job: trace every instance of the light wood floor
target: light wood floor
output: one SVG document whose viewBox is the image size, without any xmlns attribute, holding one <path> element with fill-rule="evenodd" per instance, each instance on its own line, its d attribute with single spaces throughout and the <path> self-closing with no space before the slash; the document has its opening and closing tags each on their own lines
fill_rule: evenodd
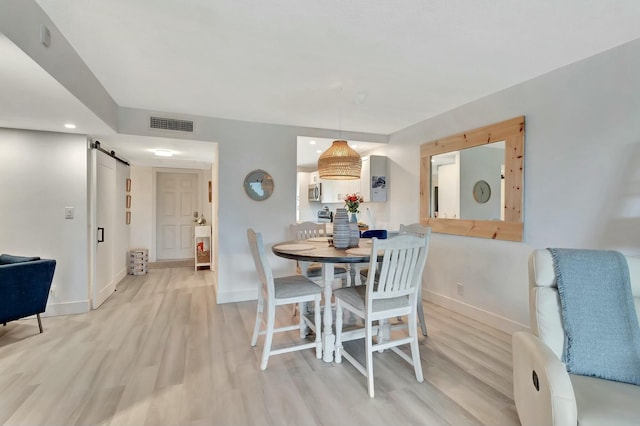
<svg viewBox="0 0 640 426">
<path fill-rule="evenodd" d="M 390 351 L 374 355 L 376 399 L 368 398 L 365 379 L 349 363 L 329 364 L 316 359 L 312 350 L 273 356 L 265 373 L 258 368 L 262 338 L 255 349 L 249 345 L 255 313 L 256 301 L 216 305 L 210 272 L 183 268 L 150 269 L 146 276 L 127 276 L 118 286 L 117 292 L 98 309 L 87 314 L 43 319 L 45 334 L 38 334 L 36 320 L 19 320 L 0 328 L 0 424 L 17 425 L 285 425 L 507 425 L 519 424 L 512 397 L 510 336 L 434 305 L 425 302 L 429 338 L 421 338 L 421 354 L 425 383 L 416 382 L 412 367 Z M 291 320 L 291 308 L 284 307 L 278 313 L 280 319 Z M 296 339 L 296 331 L 283 339 Z"/>
</svg>

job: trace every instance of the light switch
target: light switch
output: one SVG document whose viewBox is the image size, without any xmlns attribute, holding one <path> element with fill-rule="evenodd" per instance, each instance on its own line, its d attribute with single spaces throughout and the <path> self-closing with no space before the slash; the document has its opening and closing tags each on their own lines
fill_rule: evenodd
<svg viewBox="0 0 640 426">
<path fill-rule="evenodd" d="M 65 219 L 73 219 L 74 217 L 74 207 L 65 207 Z"/>
</svg>

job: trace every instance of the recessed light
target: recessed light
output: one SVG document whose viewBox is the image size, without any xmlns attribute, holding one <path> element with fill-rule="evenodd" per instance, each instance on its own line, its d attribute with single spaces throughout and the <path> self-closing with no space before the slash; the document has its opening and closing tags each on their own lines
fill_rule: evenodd
<svg viewBox="0 0 640 426">
<path fill-rule="evenodd" d="M 76 127 L 76 125 L 71 123 L 68 123 L 64 124 L 64 127 L 68 129 L 75 129 Z"/>
<path fill-rule="evenodd" d="M 157 149 L 153 151 L 156 156 L 165 157 L 172 157 L 174 153 L 172 151 L 164 149 Z"/>
<path fill-rule="evenodd" d="M 320 150 L 315 151 L 319 154 L 320 154 L 324 151 Z"/>
<path fill-rule="evenodd" d="M 352 144 L 351 147 L 352 148 L 354 149 L 358 147 L 358 145 L 356 144 Z"/>
<path fill-rule="evenodd" d="M 309 144 L 314 145 L 316 144 L 316 141 L 312 140 L 311 141 L 310 139 Z"/>
</svg>

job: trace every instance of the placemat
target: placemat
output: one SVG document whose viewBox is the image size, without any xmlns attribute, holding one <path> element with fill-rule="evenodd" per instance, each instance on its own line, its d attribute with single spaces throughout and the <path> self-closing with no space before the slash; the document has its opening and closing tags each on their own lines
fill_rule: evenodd
<svg viewBox="0 0 640 426">
<path fill-rule="evenodd" d="M 281 244 L 274 247 L 279 250 L 294 251 L 301 251 L 308 250 L 316 248 L 314 245 L 306 244 Z"/>
<path fill-rule="evenodd" d="M 359 248 L 355 248 L 347 249 L 346 252 L 347 253 L 351 255 L 358 256 L 370 256 L 371 252 L 371 248 L 365 247 L 357 247 Z"/>
</svg>

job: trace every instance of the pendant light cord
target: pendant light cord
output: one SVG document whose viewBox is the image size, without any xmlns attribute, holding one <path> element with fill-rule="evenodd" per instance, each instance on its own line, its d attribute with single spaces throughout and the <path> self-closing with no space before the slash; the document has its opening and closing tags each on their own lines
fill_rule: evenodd
<svg viewBox="0 0 640 426">
<path fill-rule="evenodd" d="M 341 124 L 342 104 L 342 98 L 341 100 L 342 94 L 342 90 L 343 90 L 342 86 L 340 86 L 339 91 L 339 100 L 338 98 L 339 106 L 339 135 L 338 139 L 342 139 L 341 132 Z"/>
</svg>

